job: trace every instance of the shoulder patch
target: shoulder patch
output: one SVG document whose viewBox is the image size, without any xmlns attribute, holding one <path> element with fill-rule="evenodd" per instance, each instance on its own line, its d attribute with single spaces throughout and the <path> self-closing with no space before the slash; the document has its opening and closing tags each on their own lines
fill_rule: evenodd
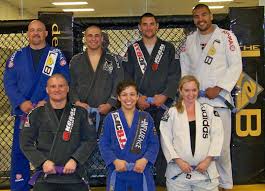
<svg viewBox="0 0 265 191">
<path fill-rule="evenodd" d="M 163 121 L 167 122 L 169 118 L 169 110 L 166 110 L 163 115 L 161 119 Z"/>
<path fill-rule="evenodd" d="M 220 117 L 219 113 L 215 110 L 214 109 L 214 114 L 216 117 Z"/>
</svg>

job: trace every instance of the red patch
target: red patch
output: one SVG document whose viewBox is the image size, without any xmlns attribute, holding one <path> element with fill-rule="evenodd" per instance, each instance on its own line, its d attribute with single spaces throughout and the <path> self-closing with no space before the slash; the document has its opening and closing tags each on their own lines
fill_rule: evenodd
<svg viewBox="0 0 265 191">
<path fill-rule="evenodd" d="M 64 131 L 63 134 L 63 140 L 65 141 L 69 141 L 70 139 L 70 137 L 71 133 L 67 131 Z"/>
<path fill-rule="evenodd" d="M 157 63 L 153 63 L 152 65 L 152 69 L 153 71 L 157 71 L 158 69 L 158 64 Z"/>
<path fill-rule="evenodd" d="M 65 59 L 62 59 L 60 62 L 61 67 L 62 66 L 66 65 L 66 63 Z"/>
</svg>

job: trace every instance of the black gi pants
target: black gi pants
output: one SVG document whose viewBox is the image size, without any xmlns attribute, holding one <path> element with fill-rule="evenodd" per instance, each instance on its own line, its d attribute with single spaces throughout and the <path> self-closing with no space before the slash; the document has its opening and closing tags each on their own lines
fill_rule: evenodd
<svg viewBox="0 0 265 191">
<path fill-rule="evenodd" d="M 33 191 L 88 191 L 88 186 L 86 184 L 82 183 L 71 183 L 67 184 L 53 183 L 40 182 L 36 182 L 36 183 L 33 188 Z"/>
</svg>

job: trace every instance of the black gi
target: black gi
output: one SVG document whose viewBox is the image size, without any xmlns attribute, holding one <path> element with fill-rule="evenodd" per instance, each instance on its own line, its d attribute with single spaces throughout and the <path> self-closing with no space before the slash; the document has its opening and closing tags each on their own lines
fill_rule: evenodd
<svg viewBox="0 0 265 191">
<path fill-rule="evenodd" d="M 126 78 L 133 79 L 136 83 L 139 89 L 140 94 L 148 97 L 152 97 L 157 94 L 161 94 L 167 96 L 168 98 L 164 105 L 170 106 L 175 98 L 177 90 L 177 84 L 181 76 L 181 73 L 179 61 L 175 59 L 175 50 L 174 45 L 170 43 L 157 38 L 156 43 L 152 51 L 151 56 L 148 52 L 144 44 L 143 40 L 137 41 L 143 54 L 147 64 L 144 74 L 141 69 L 134 48 L 134 44 L 129 47 L 127 53 L 127 62 L 123 62 L 123 66 Z M 155 126 L 159 136 L 159 129 L 160 121 L 162 117 L 165 110 L 161 108 L 157 108 L 156 106 L 152 106 L 144 110 L 150 113 L 154 120 Z M 160 185 L 164 185 L 165 179 L 164 174 L 166 167 L 166 162 L 162 162 L 165 164 L 159 164 L 166 159 L 164 159 L 161 149 L 160 150 L 157 160 L 156 167 L 157 172 L 159 181 L 163 179 L 164 181 L 163 183 L 156 182 Z M 152 67 L 152 66 L 159 51 L 161 44 L 166 45 L 156 71 Z"/>
<path fill-rule="evenodd" d="M 97 107 L 102 104 L 108 103 L 112 106 L 115 107 L 117 99 L 116 94 L 116 87 L 119 82 L 124 78 L 123 70 L 117 59 L 109 53 L 103 52 L 98 65 L 96 71 L 94 71 L 91 64 L 88 56 L 87 51 L 85 51 L 74 56 L 70 62 L 70 72 L 71 76 L 70 93 L 70 98 L 73 103 L 80 101 L 86 103 L 91 107 Z"/>
<path fill-rule="evenodd" d="M 29 115 L 29 121 L 30 127 L 24 127 L 20 136 L 20 142 L 21 148 L 25 155 L 29 160 L 38 170 L 42 170 L 42 165 L 46 160 L 50 160 L 54 162 L 56 166 L 64 166 L 71 158 L 77 161 L 77 168 L 75 173 L 66 175 L 50 174 L 45 178 L 43 173 L 37 180 L 37 183 L 43 184 L 47 186 L 47 190 L 50 185 L 58 186 L 63 184 L 71 186 L 72 183 L 77 186 L 79 185 L 81 190 L 84 186 L 82 182 L 80 173 L 84 172 L 82 166 L 96 146 L 96 135 L 95 128 L 89 125 L 87 121 L 87 111 L 80 107 L 67 104 L 59 121 L 54 110 L 49 102 L 41 107 L 34 109 Z M 69 140 L 65 140 L 64 133 L 69 122 L 73 124 Z M 78 187 L 74 188 L 78 191 Z"/>
</svg>

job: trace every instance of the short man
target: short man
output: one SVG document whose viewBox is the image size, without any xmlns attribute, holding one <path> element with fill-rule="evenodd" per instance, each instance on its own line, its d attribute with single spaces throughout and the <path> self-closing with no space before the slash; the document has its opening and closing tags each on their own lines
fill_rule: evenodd
<svg viewBox="0 0 265 191">
<path fill-rule="evenodd" d="M 19 145 L 19 133 L 24 124 L 27 113 L 37 106 L 42 105 L 46 102 L 47 96 L 45 89 L 46 83 L 48 79 L 52 74 L 59 73 L 63 73 L 68 80 L 70 77 L 68 65 L 64 56 L 59 49 L 47 45 L 45 40 L 48 33 L 44 24 L 38 20 L 34 20 L 29 24 L 27 33 L 29 41 L 29 46 L 23 48 L 13 53 L 7 62 L 6 69 L 4 75 L 4 82 L 5 90 L 12 107 L 12 114 L 15 115 L 15 124 L 13 138 L 13 142 L 11 160 L 11 191 L 29 191 L 28 182 L 30 175 L 29 163 L 28 161 L 20 150 Z"/>
<path fill-rule="evenodd" d="M 67 102 L 67 95 L 69 88 L 67 81 L 61 74 L 55 74 L 48 79 L 46 90 L 49 96 L 49 100 L 46 104 L 35 109 L 28 115 L 28 125 L 26 124 L 22 131 L 20 139 L 21 147 L 25 155 L 36 168 L 42 172 L 38 177 L 33 188 L 34 191 L 41 191 L 64 190 L 72 191 L 76 190 L 81 191 L 88 191 L 88 186 L 82 181 L 84 170 L 82 166 L 94 149 L 96 145 L 96 132 L 94 127 L 89 125 L 87 119 L 87 111 L 81 107 L 75 106 Z M 62 169 L 61 172 L 57 169 Z"/>
<path fill-rule="evenodd" d="M 156 129 L 159 133 L 159 124 L 165 110 L 162 105 L 170 106 L 175 98 L 177 87 L 177 83 L 181 75 L 180 72 L 180 66 L 175 57 L 175 47 L 170 43 L 162 40 L 157 37 L 157 33 L 159 25 L 155 16 L 151 13 L 145 13 L 140 18 L 139 29 L 142 35 L 142 39 L 136 42 L 129 47 L 127 52 L 128 62 L 124 62 L 123 67 L 126 74 L 135 81 L 139 89 L 140 95 L 138 102 L 138 107 L 150 113 L 154 120 Z M 165 185 L 164 173 L 166 166 L 166 162 L 163 166 L 161 163 L 163 155 L 160 150 L 156 164 L 157 174 L 157 183 L 160 185 Z M 153 97 L 153 103 L 147 103 L 147 97 Z"/>
<path fill-rule="evenodd" d="M 74 56 L 70 62 L 71 85 L 70 88 L 70 98 L 73 103 L 86 109 L 91 108 L 97 108 L 99 113 L 104 116 L 110 111 L 112 107 L 115 107 L 117 98 L 116 97 L 116 87 L 119 82 L 123 79 L 123 70 L 118 62 L 111 53 L 107 52 L 102 46 L 103 38 L 101 29 L 97 26 L 91 26 L 86 29 L 85 34 L 85 41 L 87 47 L 85 51 Z"/>
<path fill-rule="evenodd" d="M 205 91 L 206 97 L 200 98 L 200 102 L 214 106 L 220 115 L 224 128 L 224 142 L 222 152 L 220 157 L 217 161 L 217 166 L 220 176 L 220 189 L 231 189 L 233 185 L 230 152 L 231 126 L 231 113 L 223 101 L 218 96 L 220 95 L 226 98 L 232 104 L 232 98 L 230 94 L 238 79 L 242 70 L 242 63 L 239 45 L 236 38 L 232 32 L 220 28 L 216 25 L 211 24 L 213 17 L 207 5 L 199 4 L 193 9 L 193 21 L 197 28 L 197 31 L 187 37 L 186 45 L 181 54 L 181 63 L 182 75 L 191 74 L 196 76 L 200 83 L 201 90 Z"/>
</svg>

